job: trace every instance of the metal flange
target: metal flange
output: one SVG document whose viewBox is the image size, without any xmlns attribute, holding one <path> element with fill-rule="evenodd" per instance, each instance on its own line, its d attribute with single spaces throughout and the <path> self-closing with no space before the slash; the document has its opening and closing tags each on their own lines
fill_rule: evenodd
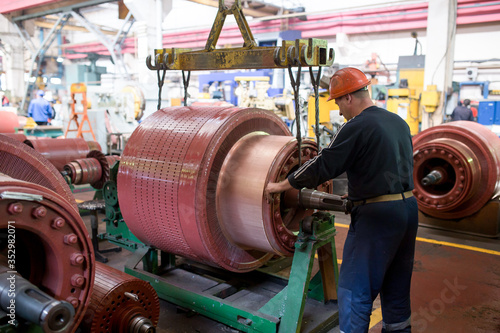
<svg viewBox="0 0 500 333">
<path fill-rule="evenodd" d="M 500 139 L 486 127 L 480 124 L 468 121 L 457 121 L 430 128 L 420 133 L 413 138 L 414 152 L 414 169 L 413 178 L 415 188 L 413 192 L 418 201 L 419 209 L 426 214 L 443 219 L 459 219 L 475 213 L 494 197 L 500 194 L 500 171 L 498 167 L 500 163 Z"/>
</svg>

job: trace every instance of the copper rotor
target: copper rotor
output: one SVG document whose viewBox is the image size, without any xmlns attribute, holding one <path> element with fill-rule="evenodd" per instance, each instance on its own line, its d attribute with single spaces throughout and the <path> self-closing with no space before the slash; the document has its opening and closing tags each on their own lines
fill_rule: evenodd
<svg viewBox="0 0 500 333">
<path fill-rule="evenodd" d="M 286 207 L 282 206 L 280 195 L 275 195 L 272 202 L 268 203 L 262 195 L 266 186 L 269 181 L 278 182 L 285 179 L 290 173 L 298 168 L 298 150 L 296 138 L 289 136 L 268 135 L 262 132 L 254 132 L 240 139 L 233 147 L 227 156 L 221 170 L 216 193 L 218 218 L 221 223 L 222 229 L 227 239 L 244 249 L 253 249 L 283 255 L 293 255 L 296 238 L 294 232 L 298 231 L 299 221 L 305 217 L 306 211 L 297 207 Z M 316 147 L 314 142 L 306 140 L 302 145 L 302 161 L 305 162 L 317 155 Z"/>
<path fill-rule="evenodd" d="M 290 255 L 293 250 L 294 237 L 291 232 L 293 223 L 305 213 L 297 209 L 294 213 L 283 212 L 278 208 L 280 200 L 272 204 L 265 203 L 262 186 L 266 180 L 283 178 L 296 167 L 298 158 L 297 146 L 285 124 L 273 113 L 258 109 L 244 109 L 233 107 L 179 107 L 162 109 L 144 120 L 130 138 L 122 155 L 118 177 L 118 197 L 122 213 L 129 228 L 141 241 L 167 252 L 176 254 L 211 265 L 238 272 L 250 271 L 260 266 L 276 254 Z M 260 138 L 264 145 L 247 150 L 262 160 L 257 181 L 251 182 L 255 187 L 251 195 L 245 188 L 243 179 L 234 192 L 226 192 L 237 201 L 250 200 L 250 206 L 263 212 L 257 220 L 246 221 L 258 229 L 261 235 L 266 235 L 266 239 L 257 248 L 250 245 L 257 235 L 247 235 L 248 240 L 234 239 L 227 222 L 223 224 L 222 219 L 227 220 L 233 214 L 229 210 L 240 210 L 241 215 L 246 211 L 243 204 L 238 206 L 217 202 L 219 195 L 228 195 L 217 189 L 227 182 L 220 178 L 221 173 L 228 174 L 236 167 L 235 178 L 249 179 L 246 174 L 251 168 L 235 160 L 226 162 L 234 146 L 240 146 L 247 151 L 245 136 L 259 136 L 284 137 L 273 142 Z M 302 153 L 306 159 L 313 157 L 316 149 L 312 143 L 305 143 Z M 242 215 L 239 223 L 244 223 L 246 217 Z"/>
<path fill-rule="evenodd" d="M 102 152 L 94 150 L 88 153 L 86 158 L 72 161 L 64 166 L 64 170 L 71 178 L 71 182 L 76 185 L 83 184 L 88 184 L 97 189 L 102 189 L 105 182 L 109 180 L 110 169 L 109 160 Z"/>
<path fill-rule="evenodd" d="M 148 321 L 153 328 L 158 324 L 160 309 L 159 298 L 152 286 L 147 282 L 139 279 L 101 263 L 96 263 L 95 283 L 90 304 L 82 324 L 83 332 L 116 333 L 129 332 L 133 333 L 146 332 L 147 324 Z M 138 318 L 142 318 L 144 323 L 141 330 L 135 326 Z"/>
<path fill-rule="evenodd" d="M 467 121 L 457 121 L 433 127 L 422 132 L 413 138 L 414 150 L 414 180 L 415 188 L 413 192 L 417 199 L 421 211 L 432 216 L 445 219 L 457 219 L 473 214 L 486 204 L 491 198 L 500 194 L 500 139 L 486 127 L 478 123 Z M 431 173 L 439 176 L 439 180 L 431 184 L 421 181 Z"/>
</svg>

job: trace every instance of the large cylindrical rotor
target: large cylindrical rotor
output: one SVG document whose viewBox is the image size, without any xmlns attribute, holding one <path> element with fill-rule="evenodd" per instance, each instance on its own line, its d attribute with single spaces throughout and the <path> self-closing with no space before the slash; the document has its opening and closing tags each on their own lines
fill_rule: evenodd
<svg viewBox="0 0 500 333">
<path fill-rule="evenodd" d="M 46 159 L 39 153 L 26 145 L 21 143 L 14 139 L 4 136 L 0 136 L 0 172 L 15 179 L 22 180 L 44 186 L 62 196 L 78 211 L 74 197 L 69 187 L 57 169 Z"/>
<path fill-rule="evenodd" d="M 306 213 L 304 209 L 282 207 L 280 197 L 276 196 L 273 202 L 268 203 L 263 195 L 266 182 L 281 180 L 298 167 L 298 154 L 297 143 L 282 120 L 268 111 L 256 109 L 242 109 L 233 107 L 164 108 L 146 119 L 131 136 L 122 155 L 118 177 L 118 198 L 124 219 L 131 230 L 140 240 L 164 251 L 180 255 L 201 262 L 239 272 L 250 271 L 260 266 L 276 254 L 292 255 L 295 238 L 293 231 L 297 230 L 299 221 Z M 303 162 L 317 155 L 314 142 L 305 141 L 302 151 Z"/>
<path fill-rule="evenodd" d="M 81 138 L 73 138 L 69 139 L 58 139 L 36 140 L 25 140 L 26 144 L 34 149 L 41 154 L 55 166 L 57 170 L 62 171 L 65 165 L 73 160 L 85 158 L 91 150 L 101 150 L 100 145 L 96 142 L 91 141 L 87 142 Z"/>
<path fill-rule="evenodd" d="M 160 310 L 159 298 L 154 289 L 148 282 L 141 280 L 116 269 L 100 263 L 96 263 L 96 268 L 95 281 L 90 304 L 82 324 L 83 332 L 136 333 L 154 333 L 159 320 Z"/>
<path fill-rule="evenodd" d="M 500 139 L 486 127 L 477 123 L 466 121 L 457 121 L 433 127 L 422 132 L 413 138 L 414 152 L 414 193 L 418 201 L 419 209 L 426 214 L 443 219 L 459 219 L 470 215 L 476 212 L 486 204 L 491 198 L 500 194 Z"/>
</svg>

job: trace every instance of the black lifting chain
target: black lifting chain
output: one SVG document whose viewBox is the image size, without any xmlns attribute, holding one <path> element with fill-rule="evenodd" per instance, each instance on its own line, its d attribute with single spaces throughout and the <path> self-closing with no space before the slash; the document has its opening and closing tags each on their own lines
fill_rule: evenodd
<svg viewBox="0 0 500 333">
<path fill-rule="evenodd" d="M 318 152 L 321 150 L 320 143 L 319 120 L 319 86 L 322 68 L 323 67 L 319 67 L 317 74 L 315 79 L 313 72 L 312 67 L 309 67 L 309 71 L 311 79 L 311 82 L 313 89 L 315 97 L 315 132 Z"/>
<path fill-rule="evenodd" d="M 294 93 L 295 111 L 295 118 L 296 128 L 297 132 L 296 137 L 298 144 L 298 166 L 300 167 L 302 164 L 302 151 L 301 147 L 302 143 L 301 129 L 300 102 L 299 92 L 301 75 L 301 65 L 299 59 L 293 57 L 293 60 L 298 67 L 297 76 L 296 80 L 293 76 L 292 67 L 291 63 L 288 66 L 288 70 L 292 87 Z"/>
<path fill-rule="evenodd" d="M 187 106 L 187 102 L 188 94 L 187 92 L 189 84 L 190 76 L 191 72 L 189 71 L 188 70 L 187 78 L 187 80 L 185 76 L 185 72 L 186 71 L 182 70 L 182 74 L 184 90 L 184 106 Z"/>
<path fill-rule="evenodd" d="M 166 63 L 162 62 L 161 63 L 158 61 L 160 55 L 157 55 L 156 64 L 159 64 L 157 71 L 157 77 L 159 90 L 158 97 L 158 101 L 157 110 L 160 110 L 161 106 L 161 96 L 162 88 L 164 84 L 165 76 L 167 70 Z M 160 71 L 163 70 L 163 73 L 160 80 Z"/>
</svg>

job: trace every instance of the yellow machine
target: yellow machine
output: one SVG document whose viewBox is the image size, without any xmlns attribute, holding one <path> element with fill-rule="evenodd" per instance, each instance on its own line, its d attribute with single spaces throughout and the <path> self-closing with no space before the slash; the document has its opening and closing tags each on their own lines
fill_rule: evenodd
<svg viewBox="0 0 500 333">
<path fill-rule="evenodd" d="M 437 85 L 428 85 L 426 90 L 422 92 L 421 98 L 421 102 L 420 103 L 423 108 L 423 111 L 426 112 L 430 113 L 435 111 L 439 105 L 440 99 L 440 92 L 437 91 Z"/>
<path fill-rule="evenodd" d="M 339 110 L 338 106 L 333 102 L 326 102 L 329 97 L 328 92 L 324 92 L 319 94 L 319 124 L 326 126 L 329 130 L 333 130 L 333 125 L 332 120 L 330 116 L 330 111 L 335 110 Z M 315 138 L 314 126 L 316 121 L 315 112 L 315 96 L 311 95 L 308 100 L 308 137 Z"/>
<path fill-rule="evenodd" d="M 415 89 L 401 88 L 399 89 L 389 89 L 388 93 L 387 108 L 390 112 L 396 113 L 408 123 L 410 130 L 412 136 L 418 134 L 419 130 L 419 125 L 421 118 L 421 114 L 419 111 L 419 103 L 418 98 L 415 94 Z"/>
<path fill-rule="evenodd" d="M 127 105 L 127 95 L 129 95 L 133 102 L 133 116 L 127 112 L 126 117 L 128 122 L 133 120 L 131 119 L 139 120 L 142 118 L 145 107 L 145 101 L 144 94 L 140 88 L 131 85 L 127 85 L 120 91 L 124 94 L 122 103 Z"/>
<path fill-rule="evenodd" d="M 421 111 L 419 105 L 419 99 L 424 87 L 424 78 L 425 56 L 421 55 L 416 55 L 412 56 L 403 56 L 399 57 L 398 66 L 400 88 L 388 90 L 387 110 L 400 115 L 408 124 L 411 131 L 411 135 L 416 135 L 419 131 L 419 126 L 421 119 Z"/>
</svg>

